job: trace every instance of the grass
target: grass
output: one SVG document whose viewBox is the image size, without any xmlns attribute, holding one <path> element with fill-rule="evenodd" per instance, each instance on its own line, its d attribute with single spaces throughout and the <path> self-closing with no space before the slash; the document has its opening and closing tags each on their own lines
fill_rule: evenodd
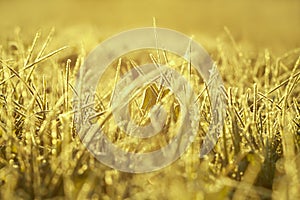
<svg viewBox="0 0 300 200">
<path fill-rule="evenodd" d="M 153 0 L 147 3 L 138 0 L 97 2 L 98 1 L 56 1 L 42 2 L 32 1 L 0 1 L 0 63 L 0 199 L 182 199 L 300 199 L 298 192 L 300 184 L 300 96 L 299 1 L 214 1 L 188 1 L 184 4 L 180 1 L 164 2 Z M 226 89 L 227 110 L 223 133 L 212 152 L 204 158 L 199 159 L 200 148 L 210 124 L 210 103 L 202 78 L 176 55 L 167 54 L 171 67 L 188 79 L 199 98 L 201 120 L 197 136 L 186 152 L 170 166 L 151 173 L 135 174 L 120 172 L 103 165 L 92 156 L 81 143 L 74 122 L 72 103 L 76 74 L 90 51 L 104 39 L 115 33 L 132 28 L 149 25 L 154 15 L 159 21 L 158 26 L 171 28 L 190 35 L 195 34 L 195 39 L 203 44 L 217 65 Z M 97 103 L 94 107 L 98 114 L 89 119 L 95 123 L 102 123 L 108 137 L 121 148 L 128 151 L 152 151 L 166 145 L 175 134 L 171 131 L 165 130 L 149 140 L 137 140 L 129 137 L 117 128 L 110 117 L 109 107 L 115 84 L 125 72 L 144 62 L 158 62 L 156 50 L 130 53 L 115 61 L 105 73 L 103 80 L 107 85 L 98 84 Z M 166 126 L 176 130 L 180 113 L 180 107 L 174 96 L 166 89 L 152 84 L 136 90 L 136 97 L 130 101 L 131 117 L 139 124 L 144 125 L 149 123 L 148 112 L 159 101 L 169 111 Z M 47 35 L 47 28 L 54 25 L 57 30 L 51 29 Z M 42 31 L 36 32 L 38 26 Z M 224 25 L 230 27 L 223 30 Z"/>
<path fill-rule="evenodd" d="M 204 199 L 271 199 L 297 199 L 300 177 L 300 104 L 299 99 L 300 89 L 299 85 L 300 73 L 300 49 L 295 49 L 275 58 L 267 49 L 251 55 L 234 40 L 228 29 L 225 29 L 226 35 L 218 40 L 217 47 L 210 52 L 217 64 L 226 86 L 228 106 L 224 132 L 213 151 L 205 158 L 199 159 L 200 145 L 209 125 L 210 113 L 210 105 L 205 91 L 200 98 L 201 106 L 201 118 L 199 133 L 195 141 L 184 155 L 173 164 L 159 171 L 143 174 L 132 174 L 120 172 L 103 165 L 92 156 L 81 143 L 73 123 L 72 98 L 76 73 L 86 57 L 85 49 L 74 50 L 66 56 L 63 52 L 67 46 L 52 50 L 48 48 L 50 41 L 55 40 L 52 30 L 46 39 L 38 32 L 30 45 L 25 45 L 18 33 L 10 43 L 0 46 L 0 169 L 0 192 L 2 199 Z M 145 94 L 141 93 L 131 105 L 133 110 L 138 109 L 137 104 L 142 104 L 136 120 L 142 123 L 143 117 L 149 110 L 146 103 L 156 96 L 149 87 Z M 137 141 L 116 137 L 117 132 L 111 131 L 107 134 L 128 151 Z M 100 95 L 97 109 L 104 115 L 111 91 L 109 88 Z M 127 67 L 133 67 L 135 63 L 147 58 L 150 54 L 145 53 L 127 56 Z M 170 136 L 154 138 L 157 145 L 148 149 L 162 147 Z M 192 72 L 194 85 L 199 94 L 204 85 L 197 81 L 196 74 Z M 168 98 L 169 106 L 175 108 L 176 101 L 166 94 L 162 99 Z M 112 75 L 110 89 L 114 85 L 116 71 L 112 70 L 108 74 Z M 172 57 L 178 69 L 182 69 L 181 62 Z M 111 122 L 103 123 L 109 130 L 112 126 Z M 180 111 L 172 113 L 174 119 L 179 116 Z M 163 88 L 154 88 L 157 93 L 161 92 Z M 120 72 L 120 66 L 114 64 L 116 70 Z M 189 75 L 184 69 L 181 73 Z M 143 146 L 147 146 L 147 142 L 143 141 Z"/>
</svg>

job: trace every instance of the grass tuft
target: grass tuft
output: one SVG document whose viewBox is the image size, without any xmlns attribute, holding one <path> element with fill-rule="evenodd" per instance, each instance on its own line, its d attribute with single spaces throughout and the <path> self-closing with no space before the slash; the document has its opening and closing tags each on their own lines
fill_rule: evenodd
<svg viewBox="0 0 300 200">
<path fill-rule="evenodd" d="M 203 159 L 199 159 L 200 146 L 209 127 L 210 117 L 210 105 L 205 85 L 193 69 L 177 57 L 166 52 L 149 51 L 130 54 L 116 60 L 111 66 L 111 71 L 106 72 L 111 78 L 107 80 L 106 85 L 99 84 L 100 91 L 97 95 L 95 109 L 97 114 L 89 119 L 100 124 L 107 133 L 109 138 L 122 148 L 131 151 L 148 151 L 165 146 L 172 137 L 165 128 L 159 136 L 150 141 L 155 144 L 150 146 L 149 141 L 130 139 L 113 125 L 109 108 L 117 80 L 127 71 L 146 61 L 157 63 L 166 62 L 189 80 L 197 93 L 197 99 L 200 104 L 201 119 L 198 134 L 195 141 L 183 156 L 170 166 L 158 171 L 144 174 L 130 174 L 117 171 L 101 164 L 85 149 L 77 135 L 73 117 L 71 96 L 76 94 L 73 85 L 78 71 L 86 56 L 84 47 L 62 55 L 67 46 L 48 51 L 50 41 L 54 39 L 54 28 L 45 39 L 40 32 L 37 32 L 30 46 L 26 46 L 19 35 L 9 44 L 0 45 L 0 199 L 45 199 L 49 198 L 84 199 L 205 199 L 213 198 L 218 199 L 232 198 L 237 199 L 299 199 L 300 177 L 300 89 L 299 85 L 300 75 L 300 49 L 294 49 L 276 58 L 267 48 L 253 55 L 235 41 L 228 28 L 224 28 L 227 36 L 218 39 L 217 47 L 210 52 L 217 64 L 227 89 L 224 88 L 228 103 L 227 115 L 223 129 L 224 133 L 211 153 Z M 167 120 L 165 127 L 175 127 L 180 114 L 180 107 L 170 92 L 164 88 L 151 85 L 138 90 L 130 101 L 131 114 L 138 123 L 148 124 L 150 108 L 159 102 L 163 103 L 171 117 Z"/>
</svg>

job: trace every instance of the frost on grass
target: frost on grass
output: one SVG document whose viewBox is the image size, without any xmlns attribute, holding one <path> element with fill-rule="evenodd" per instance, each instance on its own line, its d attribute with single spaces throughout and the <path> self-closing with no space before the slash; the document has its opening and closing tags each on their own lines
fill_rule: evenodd
<svg viewBox="0 0 300 200">
<path fill-rule="evenodd" d="M 205 137 L 205 139 L 201 147 L 200 158 L 201 156 L 201 158 L 209 153 L 214 147 L 217 142 L 217 141 L 223 132 L 223 126 L 225 118 L 226 113 L 226 109 L 225 88 L 223 84 L 222 77 L 221 79 L 220 74 L 218 71 L 216 64 L 213 64 L 212 69 L 209 70 L 210 74 L 207 84 L 207 88 L 209 93 L 211 106 L 211 120 L 210 124 L 209 129 Z"/>
<path fill-rule="evenodd" d="M 72 91 L 75 75 L 84 57 L 84 53 L 79 50 L 71 53 L 78 56 L 74 69 L 67 72 L 67 63 L 58 63 L 54 55 L 46 57 L 52 52 L 37 40 L 32 52 L 17 37 L 12 48 L 4 44 L 0 49 L 0 199 L 45 199 L 49 198 L 82 199 L 160 199 L 224 199 L 228 198 L 239 199 L 268 199 L 272 198 L 289 199 L 297 199 L 299 186 L 300 150 L 300 124 L 299 49 L 293 50 L 275 58 L 269 51 L 258 51 L 255 56 L 248 54 L 248 50 L 238 50 L 228 39 L 220 40 L 220 48 L 213 50 L 218 68 L 226 86 L 228 106 L 222 134 L 216 146 L 207 157 L 200 159 L 199 154 L 203 138 L 199 136 L 208 132 L 211 119 L 223 118 L 223 113 L 210 112 L 211 105 L 222 106 L 218 102 L 223 101 L 222 97 L 205 93 L 199 98 L 201 117 L 199 131 L 192 145 L 185 154 L 172 165 L 157 172 L 136 175 L 119 172 L 101 164 L 87 151 L 78 138 L 74 122 L 71 102 L 66 99 L 65 91 Z M 108 137 L 126 150 L 131 151 L 138 149 L 142 152 L 166 145 L 170 137 L 163 134 L 154 139 L 156 146 L 150 148 L 145 141 L 129 140 L 121 131 L 109 126 L 103 126 L 108 130 L 116 130 Z M 149 88 L 145 96 L 164 96 L 166 102 L 175 102 L 173 107 L 168 107 L 167 111 L 173 114 L 168 124 L 175 123 L 180 112 L 178 104 L 170 95 L 168 91 L 163 91 L 156 87 L 153 91 L 158 91 L 158 95 Z M 100 122 L 105 120 L 108 115 L 103 108 L 102 102 L 109 104 L 110 98 L 104 95 L 96 98 L 95 110 Z M 207 82 L 208 91 L 217 91 L 225 89 L 212 85 Z M 137 102 L 144 102 L 142 108 L 148 111 L 147 103 L 152 104 L 149 100 L 142 101 L 143 92 Z M 143 114 L 132 100 L 132 106 L 139 118 Z M 213 101 L 209 103 L 207 95 L 211 95 Z M 192 73 L 191 83 L 197 75 Z M 200 91 L 203 84 L 197 81 Z M 185 71 L 183 67 L 179 66 L 179 72 Z M 63 44 L 64 38 L 56 38 Z M 219 81 L 213 78 L 215 73 L 211 71 L 213 81 Z M 39 52 L 43 52 L 38 59 Z M 130 145 L 136 147 L 130 149 Z M 60 52 L 57 56 L 62 56 Z"/>
</svg>

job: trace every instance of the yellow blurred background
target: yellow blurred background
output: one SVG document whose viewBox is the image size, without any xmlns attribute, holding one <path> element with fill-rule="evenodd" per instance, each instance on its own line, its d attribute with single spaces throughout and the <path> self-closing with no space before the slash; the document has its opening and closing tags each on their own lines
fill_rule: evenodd
<svg viewBox="0 0 300 200">
<path fill-rule="evenodd" d="M 65 41 L 60 41 L 61 45 L 70 44 L 74 44 L 82 41 L 86 44 L 88 49 L 92 48 L 102 40 L 118 32 L 138 27 L 153 26 L 153 17 L 156 18 L 158 26 L 174 29 L 189 35 L 195 35 L 197 40 L 207 48 L 215 45 L 217 37 L 224 32 L 224 26 L 228 27 L 235 39 L 239 42 L 249 44 L 256 48 L 269 48 L 273 53 L 280 54 L 300 46 L 300 0 L 254 0 L 250 1 L 240 0 L 241 1 L 227 0 L 222 1 L 216 0 L 209 1 L 193 0 L 175 0 L 171 1 L 155 0 L 148 1 L 140 0 L 102 0 L 98 1 L 92 0 L 83 1 L 75 0 L 60 1 L 56 0 L 52 1 L 40 1 L 36 0 L 26 1 L 8 1 L 0 0 L 0 42 L 10 39 L 16 26 L 21 28 L 21 33 L 28 37 L 32 38 L 37 30 L 41 30 L 47 34 L 51 27 L 56 27 L 56 33 L 63 37 Z"/>
</svg>

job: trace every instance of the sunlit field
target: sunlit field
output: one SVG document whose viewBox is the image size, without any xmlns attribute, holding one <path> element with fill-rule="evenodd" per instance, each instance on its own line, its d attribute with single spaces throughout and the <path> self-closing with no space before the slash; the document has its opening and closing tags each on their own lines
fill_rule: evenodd
<svg viewBox="0 0 300 200">
<path fill-rule="evenodd" d="M 261 1 L 198 1 L 194 0 L 184 1 L 177 0 L 171 1 L 127 1 L 123 0 L 83 1 L 76 0 L 43 2 L 37 1 L 8 1 L 0 0 L 0 199 L 167 199 L 300 199 L 300 54 L 300 1 L 293 0 Z M 134 28 L 154 26 L 154 20 L 157 26 L 172 29 L 192 37 L 204 47 L 215 62 L 224 83 L 227 106 L 223 132 L 213 150 L 203 158 L 199 158 L 201 146 L 209 127 L 211 116 L 211 103 L 202 77 L 193 70 L 189 71 L 182 58 L 171 54 L 165 55 L 173 68 L 189 81 L 198 97 L 200 118 L 199 129 L 195 139 L 182 156 L 169 166 L 153 172 L 136 174 L 121 172 L 103 164 L 93 157 L 80 140 L 74 119 L 73 98 L 76 93 L 75 86 L 78 71 L 91 51 L 100 43 L 114 34 Z M 131 138 L 119 130 L 108 112 L 116 82 L 122 75 L 142 62 L 157 62 L 159 56 L 164 57 L 153 49 L 140 52 L 132 52 L 113 62 L 105 73 L 105 78 L 98 83 L 97 100 L 93 108 L 99 114 L 90 120 L 101 125 L 108 138 L 124 150 L 134 152 L 153 151 L 166 145 L 174 135 L 181 111 L 174 96 L 164 88 L 150 85 L 138 89 L 136 97 L 130 101 L 130 116 L 140 127 L 149 123 L 148 112 L 159 100 L 169 111 L 170 124 L 174 125 L 173 129 L 165 129 L 158 135 L 148 140 L 139 140 Z"/>
</svg>

